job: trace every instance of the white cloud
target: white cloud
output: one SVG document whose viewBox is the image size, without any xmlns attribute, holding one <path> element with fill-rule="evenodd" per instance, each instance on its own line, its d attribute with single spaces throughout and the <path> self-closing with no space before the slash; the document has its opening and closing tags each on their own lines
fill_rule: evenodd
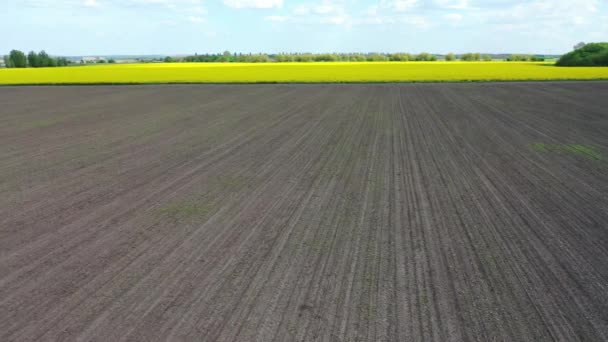
<svg viewBox="0 0 608 342">
<path fill-rule="evenodd" d="M 389 7 L 398 12 L 402 12 L 407 11 L 418 5 L 418 0 L 393 0 L 387 4 L 388 6 Z"/>
<path fill-rule="evenodd" d="M 470 0 L 434 0 L 434 1 L 439 7 L 451 9 L 465 9 L 470 8 Z"/>
<path fill-rule="evenodd" d="M 294 8 L 293 13 L 300 16 L 307 15 L 311 12 L 310 7 L 306 5 L 299 5 Z"/>
<path fill-rule="evenodd" d="M 223 0 L 224 4 L 232 8 L 238 9 L 249 8 L 267 9 L 274 8 L 280 8 L 283 4 L 283 0 Z"/>
<path fill-rule="evenodd" d="M 598 6 L 598 0 L 580 0 L 576 1 L 566 0 L 534 0 L 532 1 L 518 3 L 510 7 L 486 11 L 481 12 L 483 22 L 508 30 L 513 30 L 517 29 L 533 31 L 546 30 L 552 30 L 557 31 L 574 23 L 580 25 L 594 20 Z"/>
<path fill-rule="evenodd" d="M 190 8 L 189 11 L 193 13 L 200 14 L 207 14 L 207 9 L 201 6 L 197 6 L 197 7 Z"/>
<path fill-rule="evenodd" d="M 463 19 L 463 15 L 458 13 L 447 13 L 449 14 L 445 14 L 444 17 L 445 18 L 451 21 L 460 21 Z"/>
<path fill-rule="evenodd" d="M 429 29 L 432 25 L 431 23 L 426 17 L 422 16 L 410 16 L 402 19 L 403 22 L 414 27 L 418 29 L 424 30 Z"/>
<path fill-rule="evenodd" d="M 201 4 L 202 0 L 128 0 L 128 2 L 142 4 L 150 4 L 165 5 L 169 6 L 188 5 L 196 5 Z"/>
<path fill-rule="evenodd" d="M 379 5 L 372 5 L 362 12 L 362 17 L 356 19 L 355 22 L 360 24 L 383 25 L 394 25 L 411 28 L 418 30 L 426 30 L 434 26 L 428 18 L 420 13 L 424 13 L 423 2 L 418 0 L 404 0 L 388 1 L 382 0 Z M 422 11 L 418 11 L 419 7 L 423 9 Z"/>
<path fill-rule="evenodd" d="M 97 0 L 85 0 L 83 3 L 84 6 L 87 7 L 99 7 L 99 2 L 98 4 Z"/>
<path fill-rule="evenodd" d="M 350 26 L 354 21 L 344 5 L 344 2 L 340 0 L 323 0 L 322 2 L 316 3 L 306 3 L 295 6 L 292 10 L 293 16 L 292 21 L 300 23 L 307 23 L 311 24 L 316 23 L 336 25 L 343 25 Z"/>
<path fill-rule="evenodd" d="M 363 18 L 357 21 L 357 23 L 361 24 L 380 25 L 393 24 L 397 21 L 393 18 L 395 17 L 385 16 L 374 15 L 370 15 L 368 16 Z"/>
<path fill-rule="evenodd" d="M 197 16 L 190 16 L 186 18 L 188 19 L 187 20 L 193 23 L 201 23 L 205 21 L 205 19 L 201 17 Z"/>
<path fill-rule="evenodd" d="M 343 7 L 332 3 L 328 1 L 318 4 L 304 4 L 296 6 L 293 10 L 293 13 L 296 15 L 303 16 L 312 14 L 327 15 L 334 13 L 341 13 L 345 12 Z"/>
<path fill-rule="evenodd" d="M 373 6 L 369 6 L 365 11 L 365 14 L 369 16 L 374 16 L 378 15 L 378 6 L 376 5 L 371 5 Z"/>
<path fill-rule="evenodd" d="M 337 11 L 337 9 L 334 5 L 328 4 L 322 4 L 314 7 L 314 12 L 318 14 L 326 14 L 333 13 Z"/>
<path fill-rule="evenodd" d="M 271 16 L 267 16 L 264 18 L 266 21 L 277 22 L 285 22 L 289 20 L 289 18 L 288 16 L 272 15 Z"/>
<path fill-rule="evenodd" d="M 325 23 L 335 25 L 341 25 L 350 24 L 351 22 L 351 18 L 349 15 L 345 14 L 339 14 L 339 15 L 324 17 L 321 20 L 322 23 Z"/>
</svg>

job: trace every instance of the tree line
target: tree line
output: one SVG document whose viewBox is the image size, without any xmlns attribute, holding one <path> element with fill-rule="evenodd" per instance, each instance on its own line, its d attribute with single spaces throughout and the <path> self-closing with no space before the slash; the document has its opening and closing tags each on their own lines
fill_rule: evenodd
<svg viewBox="0 0 608 342">
<path fill-rule="evenodd" d="M 25 68 L 30 67 L 34 68 L 43 67 L 55 67 L 66 66 L 72 63 L 65 58 L 61 57 L 51 57 L 43 50 L 37 53 L 33 51 L 29 52 L 27 55 L 23 52 L 18 50 L 12 50 L 8 55 L 4 56 L 4 60 L 6 68 Z"/>
<path fill-rule="evenodd" d="M 487 54 L 473 53 L 437 55 L 424 52 L 418 54 L 402 53 L 291 53 L 266 54 L 262 53 L 253 54 L 233 53 L 226 51 L 218 54 L 198 54 L 182 57 L 166 57 L 152 61 L 162 61 L 167 63 L 180 62 L 246 62 L 250 63 L 289 62 L 370 62 L 393 61 L 435 61 L 439 60 L 452 61 L 493 61 L 492 56 Z M 46 67 L 66 66 L 74 63 L 63 57 L 51 57 L 44 50 L 37 53 L 33 51 L 27 54 L 18 50 L 12 50 L 9 55 L 3 57 L 7 68 Z M 544 58 L 532 55 L 512 54 L 505 61 L 543 61 Z M 93 63 L 116 63 L 113 59 L 107 60 L 102 59 Z M 87 64 L 82 60 L 80 64 Z"/>
<path fill-rule="evenodd" d="M 251 53 L 249 54 L 235 53 L 226 52 L 219 54 L 198 54 L 182 57 L 166 57 L 163 61 L 168 63 L 175 62 L 246 62 L 255 63 L 278 62 L 336 62 L 340 61 L 351 62 L 392 61 L 433 61 L 437 60 L 437 56 L 429 53 L 421 53 L 416 55 L 407 53 L 393 53 L 389 54 L 379 53 L 320 53 L 316 54 L 310 53 L 281 53 L 277 54 Z"/>
<path fill-rule="evenodd" d="M 544 58 L 532 55 L 520 54 L 511 54 L 507 59 L 507 61 L 523 61 L 540 62 L 544 61 Z"/>
<path fill-rule="evenodd" d="M 289 53 L 267 54 L 262 53 L 252 54 L 230 53 L 228 50 L 220 54 L 198 54 L 182 57 L 165 57 L 163 61 L 168 63 L 177 62 L 246 62 L 255 63 L 278 62 L 362 62 L 389 61 L 435 61 L 439 60 L 452 61 L 460 60 L 463 61 L 490 61 L 493 59 L 491 55 L 476 53 L 467 53 L 459 55 L 452 53 L 444 55 L 437 55 L 423 52 L 418 54 L 402 53 L 320 53 L 316 54 L 312 53 Z M 534 61 L 543 60 L 542 58 L 529 55 L 513 55 L 506 60 L 523 60 Z M 514 56 L 526 56 L 524 60 L 523 58 Z"/>
<path fill-rule="evenodd" d="M 574 47 L 574 50 L 564 55 L 557 61 L 556 66 L 608 66 L 608 41 L 603 43 L 588 43 L 590 44 L 580 43 Z"/>
<path fill-rule="evenodd" d="M 244 62 L 253 63 L 282 62 L 365 62 L 388 61 L 435 61 L 439 60 L 452 61 L 460 60 L 463 61 L 493 61 L 492 55 L 476 53 L 468 53 L 457 55 L 453 53 L 449 53 L 445 55 L 437 55 L 424 52 L 419 54 L 401 53 L 296 53 L 263 54 L 265 53 L 250 54 L 232 53 L 225 51 L 226 52 L 215 54 L 198 54 L 182 57 L 166 57 L 162 60 L 167 63 L 178 62 Z M 532 55 L 523 55 L 515 54 L 508 57 L 506 61 L 544 61 L 544 58 Z"/>
</svg>

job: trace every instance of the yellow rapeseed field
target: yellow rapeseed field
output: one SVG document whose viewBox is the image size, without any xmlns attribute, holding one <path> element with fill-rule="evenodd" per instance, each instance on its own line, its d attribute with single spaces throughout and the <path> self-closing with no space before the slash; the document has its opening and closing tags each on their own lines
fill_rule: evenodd
<svg viewBox="0 0 608 342">
<path fill-rule="evenodd" d="M 546 80 L 608 79 L 608 67 L 557 67 L 550 63 L 526 62 L 494 62 L 361 62 L 295 63 L 167 63 L 145 64 L 116 64 L 54 68 L 0 69 L 0 84 L 88 84 L 111 83 L 224 83 L 275 82 L 372 82 L 481 81 Z"/>
</svg>

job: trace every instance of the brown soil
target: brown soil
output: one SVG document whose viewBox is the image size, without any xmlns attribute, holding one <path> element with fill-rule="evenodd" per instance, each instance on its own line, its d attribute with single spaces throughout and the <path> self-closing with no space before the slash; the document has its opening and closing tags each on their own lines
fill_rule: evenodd
<svg viewBox="0 0 608 342">
<path fill-rule="evenodd" d="M 572 83 L 312 85 L 207 85 L 48 87 L 0 87 L 0 341 L 78 340 L 299 341 L 524 341 L 608 341 L 608 82 Z M 593 156 L 568 148 L 534 148 L 550 146 L 582 145 L 595 150 Z"/>
</svg>

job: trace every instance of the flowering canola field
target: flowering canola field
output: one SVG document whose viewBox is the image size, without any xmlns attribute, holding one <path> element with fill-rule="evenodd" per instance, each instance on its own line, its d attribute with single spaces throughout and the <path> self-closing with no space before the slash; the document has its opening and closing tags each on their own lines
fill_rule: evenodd
<svg viewBox="0 0 608 342">
<path fill-rule="evenodd" d="M 115 64 L 50 68 L 0 69 L 0 84 L 89 84 L 168 83 L 260 83 L 285 82 L 396 82 L 472 81 L 558 80 L 608 79 L 608 68 L 600 67 L 557 67 L 550 63 L 526 62 L 494 62 L 360 62 L 294 63 L 160 63 L 138 64 Z"/>
</svg>

